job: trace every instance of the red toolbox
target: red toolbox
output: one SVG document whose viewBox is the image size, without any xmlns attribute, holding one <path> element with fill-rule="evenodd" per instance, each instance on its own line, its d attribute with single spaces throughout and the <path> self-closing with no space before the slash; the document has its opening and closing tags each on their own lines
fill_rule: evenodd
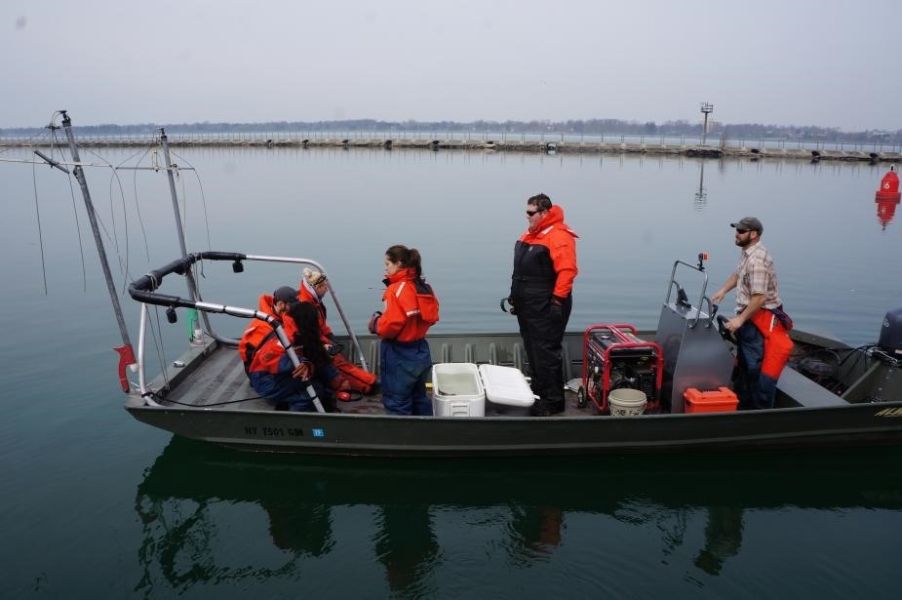
<svg viewBox="0 0 902 600">
<path fill-rule="evenodd" d="M 721 387 L 717 390 L 709 391 L 700 391 L 695 388 L 690 388 L 685 391 L 683 396 L 686 403 L 685 408 L 685 413 L 698 413 L 725 412 L 736 411 L 738 406 L 738 399 L 735 393 L 727 387 Z"/>
</svg>

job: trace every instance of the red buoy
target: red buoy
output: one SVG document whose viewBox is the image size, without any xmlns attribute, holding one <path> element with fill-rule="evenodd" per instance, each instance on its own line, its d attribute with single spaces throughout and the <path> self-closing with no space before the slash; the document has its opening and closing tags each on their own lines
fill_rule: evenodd
<svg viewBox="0 0 902 600">
<path fill-rule="evenodd" d="M 875 200 L 894 200 L 898 202 L 902 196 L 899 190 L 899 178 L 895 170 L 895 165 L 891 165 L 890 170 L 884 176 L 881 182 L 880 187 L 876 193 Z"/>
</svg>

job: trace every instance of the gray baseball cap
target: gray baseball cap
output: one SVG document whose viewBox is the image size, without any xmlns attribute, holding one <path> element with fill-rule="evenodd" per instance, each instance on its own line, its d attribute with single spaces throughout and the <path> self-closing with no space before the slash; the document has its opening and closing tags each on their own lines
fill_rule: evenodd
<svg viewBox="0 0 902 600">
<path fill-rule="evenodd" d="M 298 291 L 290 286 L 282 286 L 274 291 L 273 296 L 274 301 L 281 301 L 289 304 L 299 302 Z"/>
<path fill-rule="evenodd" d="M 760 234 L 763 233 L 763 226 L 760 220 L 755 217 L 743 217 L 740 221 L 730 224 L 731 227 L 738 229 L 754 230 Z"/>
</svg>

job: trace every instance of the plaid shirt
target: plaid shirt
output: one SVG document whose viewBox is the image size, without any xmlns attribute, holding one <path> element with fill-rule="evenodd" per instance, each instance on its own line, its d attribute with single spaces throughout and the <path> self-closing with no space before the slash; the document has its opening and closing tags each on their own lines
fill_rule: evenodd
<svg viewBox="0 0 902 600">
<path fill-rule="evenodd" d="M 773 259 L 764 246 L 759 242 L 742 250 L 739 265 L 736 272 L 738 277 L 736 299 L 736 314 L 741 313 L 749 303 L 753 295 L 760 294 L 765 294 L 765 302 L 762 308 L 773 309 L 781 306 L 782 302 L 778 295 L 777 278 Z"/>
</svg>

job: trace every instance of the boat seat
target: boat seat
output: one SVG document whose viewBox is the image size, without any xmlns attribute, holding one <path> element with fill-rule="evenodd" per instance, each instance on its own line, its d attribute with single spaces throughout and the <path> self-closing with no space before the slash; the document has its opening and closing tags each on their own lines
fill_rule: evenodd
<svg viewBox="0 0 902 600">
<path fill-rule="evenodd" d="M 783 371 L 777 385 L 777 390 L 788 398 L 790 407 L 794 405 L 809 408 L 817 408 L 848 405 L 849 403 L 839 396 L 827 390 L 815 382 L 801 374 L 791 367 L 786 366 Z"/>
</svg>

